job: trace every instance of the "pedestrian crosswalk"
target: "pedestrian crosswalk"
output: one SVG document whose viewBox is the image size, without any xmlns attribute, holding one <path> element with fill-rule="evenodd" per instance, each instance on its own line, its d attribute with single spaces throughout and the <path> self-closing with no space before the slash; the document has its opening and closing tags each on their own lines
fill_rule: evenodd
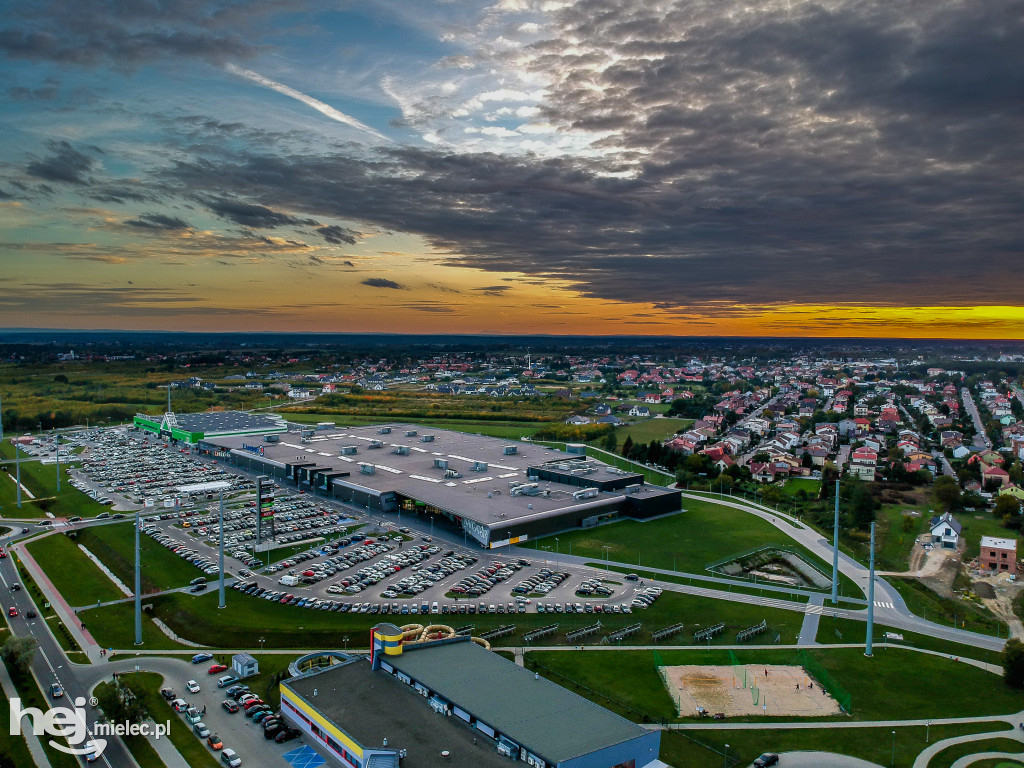
<svg viewBox="0 0 1024 768">
<path fill-rule="evenodd" d="M 823 605 L 811 603 L 808 603 L 805 609 L 805 613 L 810 614 L 816 614 L 821 615 L 823 612 Z"/>
<path fill-rule="evenodd" d="M 876 601 L 874 601 L 874 606 L 878 608 L 894 609 L 894 604 L 891 602 Z"/>
</svg>

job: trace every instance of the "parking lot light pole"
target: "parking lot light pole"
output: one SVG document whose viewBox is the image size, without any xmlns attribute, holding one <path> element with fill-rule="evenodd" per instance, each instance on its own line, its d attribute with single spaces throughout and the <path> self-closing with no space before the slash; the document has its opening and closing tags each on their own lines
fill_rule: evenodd
<svg viewBox="0 0 1024 768">
<path fill-rule="evenodd" d="M 725 744 L 725 747 L 723 763 L 724 768 L 727 768 L 728 764 L 728 756 L 729 744 Z"/>
<path fill-rule="evenodd" d="M 56 490 L 59 495 L 61 488 L 61 480 L 60 457 L 59 453 L 60 447 L 60 437 L 59 433 L 55 433 L 56 453 L 56 465 L 57 473 Z"/>
<path fill-rule="evenodd" d="M 135 595 L 134 606 L 135 612 L 134 616 L 135 622 L 135 645 L 143 645 L 142 631 L 141 586 L 140 530 L 141 520 L 141 508 L 136 511 L 135 532 L 135 560 L 134 587 Z"/>
<path fill-rule="evenodd" d="M 604 552 L 606 563 L 606 572 L 610 570 L 609 563 L 609 551 L 611 547 L 609 545 L 605 545 L 601 548 L 605 551 Z"/>
<path fill-rule="evenodd" d="M 17 501 L 17 508 L 22 509 L 22 486 L 20 480 L 20 444 L 15 441 L 16 469 Z"/>
<path fill-rule="evenodd" d="M 220 491 L 219 506 L 219 603 L 218 608 L 222 609 L 226 607 L 225 600 L 224 545 L 224 491 L 222 487 Z"/>
</svg>

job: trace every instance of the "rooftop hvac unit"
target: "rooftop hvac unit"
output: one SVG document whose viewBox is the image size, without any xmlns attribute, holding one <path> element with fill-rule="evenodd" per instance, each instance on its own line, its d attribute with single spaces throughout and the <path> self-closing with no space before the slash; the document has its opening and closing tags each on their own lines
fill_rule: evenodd
<svg viewBox="0 0 1024 768">
<path fill-rule="evenodd" d="M 340 448 L 340 453 L 343 455 L 353 455 L 357 453 L 357 446 L 351 445 L 347 445 Z"/>
<path fill-rule="evenodd" d="M 427 443 L 432 442 L 433 442 L 435 438 L 434 435 L 423 435 L 421 438 L 421 442 Z"/>
<path fill-rule="evenodd" d="M 376 440 L 371 440 L 366 448 L 371 449 L 379 449 L 383 447 L 383 442 Z"/>
<path fill-rule="evenodd" d="M 391 452 L 397 455 L 409 455 L 410 451 L 409 446 L 400 445 L 396 445 Z"/>
<path fill-rule="evenodd" d="M 267 443 L 278 443 L 280 439 L 279 435 L 273 434 L 263 435 L 263 441 Z"/>
<path fill-rule="evenodd" d="M 627 485 L 625 489 L 626 493 L 638 493 L 641 488 L 641 484 L 630 484 L 632 485 Z"/>
<path fill-rule="evenodd" d="M 389 427 L 382 427 L 378 429 L 377 433 L 382 435 L 391 433 L 391 428 Z"/>
<path fill-rule="evenodd" d="M 448 468 L 448 459 L 435 458 L 433 464 L 435 468 L 446 469 Z"/>
<path fill-rule="evenodd" d="M 488 467 L 487 462 L 476 461 L 473 465 L 472 470 L 478 472 L 483 472 L 487 471 Z"/>
<path fill-rule="evenodd" d="M 375 467 L 373 464 L 365 463 L 360 464 L 360 469 L 362 474 L 371 475 L 375 475 Z"/>
<path fill-rule="evenodd" d="M 408 437 L 416 436 L 418 431 L 414 430 L 409 430 L 405 432 L 405 436 Z"/>
<path fill-rule="evenodd" d="M 586 499 L 596 497 L 600 491 L 596 488 L 586 488 L 573 492 L 572 496 L 576 500 Z"/>
<path fill-rule="evenodd" d="M 455 469 L 450 468 L 445 470 L 445 478 L 458 478 L 462 476 L 460 472 Z"/>
<path fill-rule="evenodd" d="M 316 430 L 321 431 L 327 431 L 332 429 L 336 426 L 334 422 L 318 422 L 316 425 Z"/>
<path fill-rule="evenodd" d="M 515 455 L 518 451 L 517 446 L 513 445 L 507 445 L 503 447 L 503 455 Z"/>
<path fill-rule="evenodd" d="M 301 437 L 308 438 L 312 437 L 314 433 L 314 429 L 304 428 L 300 431 Z"/>
<path fill-rule="evenodd" d="M 520 484 L 510 488 L 510 495 L 514 496 L 519 495 L 525 495 L 532 496 L 539 495 L 540 489 L 537 483 L 526 483 L 524 484 Z"/>
</svg>

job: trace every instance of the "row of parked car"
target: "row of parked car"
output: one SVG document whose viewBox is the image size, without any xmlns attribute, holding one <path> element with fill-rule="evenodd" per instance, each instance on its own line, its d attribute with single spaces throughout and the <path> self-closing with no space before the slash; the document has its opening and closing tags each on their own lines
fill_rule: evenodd
<svg viewBox="0 0 1024 768">
<path fill-rule="evenodd" d="M 503 563 L 499 561 L 494 561 L 489 565 L 483 567 L 475 573 L 469 575 L 460 581 L 449 590 L 453 593 L 470 597 L 478 597 L 490 591 L 493 587 L 509 578 L 525 565 L 529 565 L 528 561 L 523 560 L 511 563 Z"/>
<path fill-rule="evenodd" d="M 530 594 L 546 594 L 570 577 L 569 572 L 555 571 L 543 567 L 538 573 L 518 583 L 512 590 L 513 594 L 525 595 Z"/>
<path fill-rule="evenodd" d="M 401 579 L 386 589 L 381 595 L 386 598 L 405 597 L 415 597 L 432 586 L 437 582 L 477 562 L 477 558 L 469 555 L 456 555 L 453 551 L 446 552 L 438 562 L 424 566 L 419 565 L 419 561 L 439 552 L 441 548 L 432 547 L 413 554 L 412 561 L 416 563 L 412 565 L 413 573 Z M 404 560 L 400 567 L 404 567 L 410 563 Z"/>
<path fill-rule="evenodd" d="M 139 530 L 153 537 L 153 539 L 198 568 L 206 575 L 219 575 L 220 571 L 217 563 L 209 557 L 200 554 L 198 550 L 186 546 L 165 534 L 157 527 L 153 525 L 143 525 Z"/>
<path fill-rule="evenodd" d="M 586 579 L 580 583 L 576 590 L 576 595 L 587 597 L 595 596 L 600 597 L 610 597 L 613 593 L 612 589 L 599 579 L 595 578 Z"/>
</svg>

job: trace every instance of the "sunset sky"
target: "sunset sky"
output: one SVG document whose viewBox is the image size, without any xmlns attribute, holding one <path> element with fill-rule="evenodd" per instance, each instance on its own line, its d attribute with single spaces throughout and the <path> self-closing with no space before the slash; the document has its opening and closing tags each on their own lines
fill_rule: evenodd
<svg viewBox="0 0 1024 768">
<path fill-rule="evenodd" d="M 57 0 L 0 2 L 0 327 L 298 331 L 1023 338 L 1024 316 L 1024 17 L 1013 0 L 767 0 L 415 0 Z"/>
</svg>

